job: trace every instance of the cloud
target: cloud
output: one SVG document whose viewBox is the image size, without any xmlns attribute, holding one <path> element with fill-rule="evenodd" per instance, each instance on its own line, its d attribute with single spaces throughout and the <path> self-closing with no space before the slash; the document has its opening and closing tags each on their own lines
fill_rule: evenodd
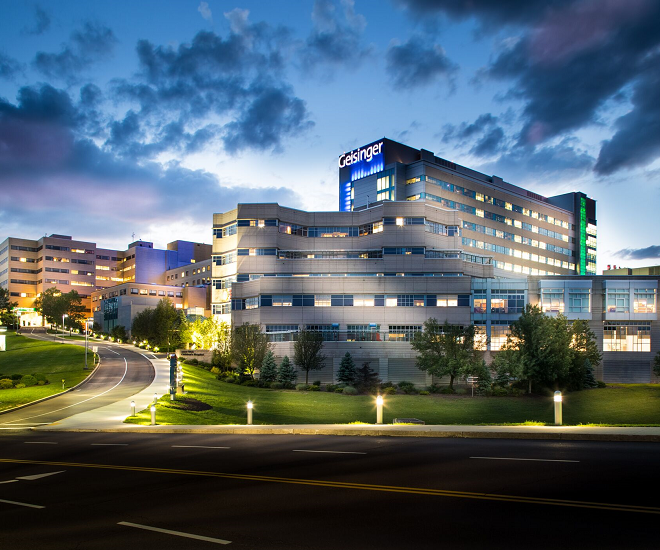
<svg viewBox="0 0 660 550">
<path fill-rule="evenodd" d="M 458 125 L 445 125 L 442 140 L 446 143 L 453 143 L 458 147 L 466 147 L 471 145 L 470 153 L 482 157 L 488 157 L 505 150 L 506 138 L 503 128 L 499 124 L 499 118 L 489 113 L 484 113 L 471 123 L 462 123 Z"/>
<path fill-rule="evenodd" d="M 371 48 L 361 46 L 362 37 L 366 24 L 366 19 L 362 15 L 355 13 L 354 0 L 341 0 L 339 5 L 333 0 L 315 0 L 312 15 L 313 28 L 300 53 L 303 69 L 308 71 L 324 65 L 334 66 L 357 67 L 365 57 L 371 54 Z"/>
<path fill-rule="evenodd" d="M 225 38 L 207 30 L 197 33 L 191 43 L 177 47 L 157 46 L 145 40 L 138 41 L 137 50 L 140 72 L 134 80 L 115 80 L 113 88 L 116 99 L 136 107 L 126 114 L 123 122 L 115 122 L 106 145 L 123 155 L 151 157 L 167 150 L 192 152 L 211 142 L 223 143 L 226 151 L 234 153 L 249 149 L 280 151 L 284 139 L 302 134 L 313 126 L 305 102 L 296 96 L 291 86 L 283 77 L 283 61 L 280 54 L 282 44 L 288 44 L 288 30 L 261 23 L 253 24 L 248 21 L 248 11 L 235 9 L 225 14 L 230 23 L 230 32 Z"/>
<path fill-rule="evenodd" d="M 618 251 L 615 255 L 624 259 L 635 260 L 656 259 L 660 259 L 660 245 L 653 245 L 645 248 L 635 249 L 623 249 Z"/>
<path fill-rule="evenodd" d="M 37 5 L 35 8 L 35 19 L 34 26 L 30 27 L 24 27 L 21 32 L 22 34 L 33 35 L 40 35 L 47 31 L 50 27 L 51 19 L 47 12 Z"/>
<path fill-rule="evenodd" d="M 443 48 L 437 44 L 426 45 L 426 40 L 418 36 L 413 36 L 406 42 L 402 44 L 391 44 L 386 54 L 387 70 L 392 78 L 394 86 L 398 88 L 410 89 L 431 84 L 442 78 L 449 82 L 451 88 L 453 85 L 453 77 L 459 67 L 447 57 Z"/>
<path fill-rule="evenodd" d="M 201 1 L 200 4 L 197 9 L 203 18 L 211 23 L 213 23 L 212 11 L 211 10 L 208 3 L 204 1 Z"/>
<path fill-rule="evenodd" d="M 190 170 L 176 161 L 164 164 L 148 161 L 137 162 L 129 156 L 119 156 L 109 147 L 101 147 L 86 136 L 90 111 L 96 108 L 101 100 L 93 88 L 86 89 L 77 102 L 66 92 L 46 85 L 39 88 L 21 88 L 15 104 L 0 99 L 0 194 L 4 197 L 0 207 L 0 233 L 24 229 L 25 219 L 30 219 L 30 231 L 34 234 L 54 231 L 75 234 L 85 227 L 85 237 L 106 241 L 114 235 L 128 234 L 135 229 L 145 235 L 151 227 L 161 225 L 171 214 L 178 220 L 207 226 L 212 213 L 230 209 L 236 202 L 265 201 L 277 201 L 295 207 L 301 204 L 300 197 L 289 189 L 276 187 L 258 188 L 224 185 L 217 176 L 203 170 Z M 127 116 L 119 126 L 111 126 L 116 135 L 121 132 L 136 133 Z M 186 192 L 205 200 L 180 200 Z"/>
<path fill-rule="evenodd" d="M 4 78 L 9 80 L 14 78 L 22 69 L 21 64 L 14 59 L 0 52 L 0 78 Z"/>
<path fill-rule="evenodd" d="M 94 63 L 109 56 L 117 42 L 115 35 L 111 29 L 97 23 L 86 22 L 81 29 L 73 32 L 68 42 L 62 45 L 62 50 L 58 53 L 37 52 L 33 61 L 34 68 L 46 76 L 54 79 L 58 79 L 70 83 L 78 82 L 82 72 L 88 68 Z"/>
<path fill-rule="evenodd" d="M 648 67 L 636 84 L 632 98 L 632 110 L 618 119 L 614 125 L 617 130 L 613 137 L 603 143 L 594 169 L 598 174 L 608 175 L 625 168 L 630 168 L 647 165 L 660 156 L 660 102 L 658 98 L 660 94 L 660 55 L 654 55 L 647 60 Z"/>
</svg>

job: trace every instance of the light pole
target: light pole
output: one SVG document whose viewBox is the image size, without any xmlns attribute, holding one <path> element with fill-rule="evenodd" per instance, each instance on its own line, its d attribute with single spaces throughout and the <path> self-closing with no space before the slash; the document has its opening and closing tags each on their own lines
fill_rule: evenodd
<svg viewBox="0 0 660 550">
<path fill-rule="evenodd" d="M 62 317 L 62 331 L 64 334 L 65 330 L 64 328 L 65 318 L 68 317 L 68 314 L 63 314 Z"/>
<path fill-rule="evenodd" d="M 86 319 L 85 322 L 85 363 L 84 370 L 88 370 L 88 335 L 89 323 L 89 319 Z"/>
</svg>

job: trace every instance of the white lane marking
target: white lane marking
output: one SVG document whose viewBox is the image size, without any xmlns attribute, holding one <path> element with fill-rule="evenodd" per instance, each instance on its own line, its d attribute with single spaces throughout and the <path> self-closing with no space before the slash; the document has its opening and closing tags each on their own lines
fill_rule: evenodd
<svg viewBox="0 0 660 550">
<path fill-rule="evenodd" d="M 121 354 L 107 347 L 102 348 L 104 349 L 111 352 L 112 353 L 116 354 L 117 355 L 121 355 Z"/>
<path fill-rule="evenodd" d="M 226 545 L 231 543 L 231 541 L 198 535 L 154 527 L 121 521 L 123 522 L 118 522 L 118 525 L 126 526 L 167 534 L 188 538 Z"/>
<path fill-rule="evenodd" d="M 19 479 L 15 479 L 13 480 L 1 481 L 0 484 L 3 484 L 17 482 L 18 480 Z"/>
<path fill-rule="evenodd" d="M 0 499 L 0 503 L 4 503 L 33 508 L 40 509 L 46 508 L 44 506 L 36 505 L 25 503 L 8 500 Z"/>
<path fill-rule="evenodd" d="M 188 445 L 173 445 L 170 447 L 175 448 L 194 448 L 215 449 L 230 449 L 230 447 L 214 446 L 210 446 Z"/>
<path fill-rule="evenodd" d="M 42 474 L 38 474 L 26 476 L 22 476 L 15 478 L 18 480 L 35 480 L 43 478 L 61 473 L 63 473 L 66 471 L 58 471 L 56 472 L 51 472 Z"/>
<path fill-rule="evenodd" d="M 11 424 L 11 425 L 18 426 L 26 426 L 45 425 L 50 423 L 27 423 L 23 424 L 19 423 Z M 10 424 L 2 423 L 1 425 L 8 425 Z"/>
<path fill-rule="evenodd" d="M 522 458 L 517 458 L 495 457 L 468 457 L 474 459 L 501 460 L 526 461 L 552 462 L 577 463 L 581 462 L 578 460 L 570 460 L 548 459 Z"/>
<path fill-rule="evenodd" d="M 58 444 L 58 442 L 42 441 L 26 441 L 23 443 L 28 444 Z"/>
<path fill-rule="evenodd" d="M 105 391 L 101 393 L 68 406 L 58 409 L 37 415 L 29 417 L 18 419 L 18 421 L 43 416 L 64 410 L 78 405 L 101 396 L 116 388 L 117 386 L 121 384 L 127 374 L 127 361 L 124 357 L 125 365 L 125 371 L 122 377 L 119 382 L 112 387 Z M 15 424 L 11 422 L 4 425 L 11 425 Z"/>
<path fill-rule="evenodd" d="M 292 450 L 292 452 L 298 452 L 319 453 L 341 454 L 354 454 L 365 455 L 368 453 L 364 452 L 355 452 L 337 451 L 315 450 Z"/>
<path fill-rule="evenodd" d="M 126 446 L 129 444 L 121 443 L 93 443 L 92 446 Z"/>
</svg>

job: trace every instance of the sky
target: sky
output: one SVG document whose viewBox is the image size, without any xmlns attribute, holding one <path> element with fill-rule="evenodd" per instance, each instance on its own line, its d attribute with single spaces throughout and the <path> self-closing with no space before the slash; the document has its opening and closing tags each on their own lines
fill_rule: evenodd
<svg viewBox="0 0 660 550">
<path fill-rule="evenodd" d="M 102 247 L 124 249 L 134 236 L 163 247 L 175 239 L 211 242 L 212 213 L 230 210 L 239 202 L 270 202 L 310 210 L 338 210 L 338 158 L 340 154 L 385 136 L 547 196 L 578 190 L 597 200 L 599 272 L 609 264 L 629 267 L 660 264 L 660 235 L 656 228 L 660 193 L 660 3 L 656 0 L 314 0 L 247 1 L 207 0 L 75 1 L 41 2 L 0 0 L 0 236 L 34 238 L 56 232 L 95 242 Z"/>
</svg>

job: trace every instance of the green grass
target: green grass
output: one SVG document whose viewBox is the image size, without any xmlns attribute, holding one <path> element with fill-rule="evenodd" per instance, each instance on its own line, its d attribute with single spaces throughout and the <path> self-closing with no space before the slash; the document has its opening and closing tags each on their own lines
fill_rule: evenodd
<svg viewBox="0 0 660 550">
<path fill-rule="evenodd" d="M 171 405 L 167 395 L 158 401 L 157 424 L 246 424 L 246 401 L 254 401 L 254 424 L 289 424 L 374 423 L 376 416 L 375 399 L 371 396 L 352 396 L 323 392 L 305 392 L 272 390 L 240 386 L 219 381 L 210 372 L 194 366 L 184 365 L 186 397 L 197 399 L 212 406 L 210 410 L 196 412 L 183 410 Z M 391 423 L 395 417 L 422 419 L 428 424 L 464 424 L 468 425 L 507 424 L 540 425 L 554 422 L 554 404 L 551 397 L 478 397 L 442 395 L 393 395 L 385 397 L 384 422 Z M 563 416 L 564 424 L 647 425 L 660 425 L 660 385 L 618 385 L 605 388 L 565 394 Z M 126 422 L 145 424 L 150 423 L 150 413 L 147 409 Z"/>
<path fill-rule="evenodd" d="M 84 371 L 84 349 L 80 347 L 62 344 L 61 341 L 56 342 L 30 339 L 10 332 L 7 335 L 7 352 L 0 352 L 0 373 L 5 375 L 43 373 L 51 384 L 15 389 L 0 390 L 0 411 L 8 409 L 46 397 L 63 391 L 61 380 L 65 378 L 65 388 L 69 388 L 81 382 L 92 370 Z M 88 360 L 91 368 L 92 362 L 90 353 Z"/>
</svg>

